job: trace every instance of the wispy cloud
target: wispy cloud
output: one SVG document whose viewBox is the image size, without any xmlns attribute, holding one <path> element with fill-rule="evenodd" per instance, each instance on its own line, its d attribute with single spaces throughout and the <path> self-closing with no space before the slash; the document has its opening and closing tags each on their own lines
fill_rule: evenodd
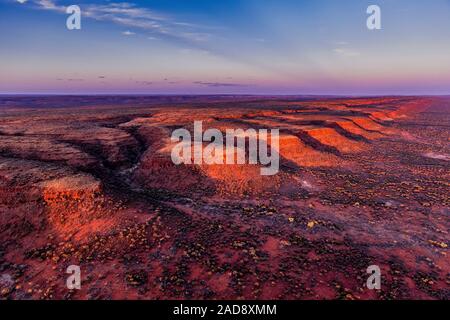
<svg viewBox="0 0 450 320">
<path fill-rule="evenodd" d="M 75 82 L 81 82 L 85 81 L 85 79 L 79 78 L 59 78 L 55 80 L 60 81 Z"/>
<path fill-rule="evenodd" d="M 36 0 L 35 3 L 41 8 L 47 10 L 52 10 L 56 11 L 65 12 L 65 6 L 60 6 L 56 4 L 53 0 Z"/>
<path fill-rule="evenodd" d="M 127 31 L 122 32 L 123 35 L 127 36 L 131 36 L 136 34 L 137 33 L 133 32 L 127 30 Z"/>
<path fill-rule="evenodd" d="M 360 56 L 360 52 L 351 49 L 345 48 L 337 48 L 333 49 L 333 52 L 338 55 L 345 57 L 355 57 Z"/>
<path fill-rule="evenodd" d="M 202 42 L 208 40 L 211 35 L 203 31 L 201 26 L 182 21 L 179 21 L 172 17 L 157 13 L 147 8 L 141 7 L 133 3 L 125 2 L 113 2 L 106 4 L 84 4 L 82 7 L 82 17 L 86 17 L 100 21 L 110 22 L 127 27 L 141 30 L 151 34 L 183 39 L 188 41 L 197 42 Z M 34 0 L 35 6 L 40 9 L 56 11 L 61 12 L 65 12 L 66 6 L 58 4 L 57 0 Z"/>
<path fill-rule="evenodd" d="M 140 85 L 149 86 L 153 85 L 153 82 L 149 81 L 135 81 L 135 83 Z"/>
<path fill-rule="evenodd" d="M 345 46 L 349 45 L 349 42 L 343 41 L 338 41 L 333 44 L 335 44 L 339 46 Z"/>
<path fill-rule="evenodd" d="M 195 81 L 194 84 L 211 87 L 238 87 L 247 86 L 243 84 L 233 83 L 227 83 L 215 82 L 211 82 Z"/>
</svg>

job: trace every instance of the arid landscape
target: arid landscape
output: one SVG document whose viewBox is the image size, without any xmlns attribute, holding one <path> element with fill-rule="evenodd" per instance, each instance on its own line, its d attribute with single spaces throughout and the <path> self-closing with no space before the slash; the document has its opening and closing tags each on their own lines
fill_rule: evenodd
<svg viewBox="0 0 450 320">
<path fill-rule="evenodd" d="M 1 96 L 0 101 L 0 299 L 392 299 L 450 299 L 449 219 L 450 204 L 450 97 L 385 97 L 369 98 L 244 96 Z M 204 128 L 257 128 L 280 129 L 280 172 L 273 176 L 260 176 L 259 165 L 175 165 L 171 160 L 171 132 L 178 128 L 192 129 L 194 121 L 203 121 Z M 66 285 L 68 265 L 80 265 L 82 274 L 82 290 L 68 290 Z M 381 266 L 382 290 L 368 290 L 366 268 L 371 265 Z"/>
</svg>

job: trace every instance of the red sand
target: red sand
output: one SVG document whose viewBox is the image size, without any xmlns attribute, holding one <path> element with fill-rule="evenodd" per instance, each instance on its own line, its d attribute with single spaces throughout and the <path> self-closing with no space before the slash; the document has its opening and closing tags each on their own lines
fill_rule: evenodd
<svg viewBox="0 0 450 320">
<path fill-rule="evenodd" d="M 0 297 L 6 299 L 400 299 L 449 299 L 448 221 L 450 185 L 449 144 L 450 100 L 437 98 L 322 99 L 241 97 L 117 98 L 114 105 L 93 105 L 88 97 L 82 99 L 84 108 L 78 98 L 14 98 L 0 110 Z M 204 128 L 280 128 L 280 174 L 263 178 L 257 165 L 174 165 L 170 158 L 172 129 L 184 127 L 192 131 L 193 121 L 204 121 Z M 73 263 L 81 266 L 83 289 L 72 291 L 65 288 L 66 268 Z M 382 272 L 382 289 L 374 292 L 366 288 L 366 268 L 373 264 L 380 265 Z"/>
</svg>

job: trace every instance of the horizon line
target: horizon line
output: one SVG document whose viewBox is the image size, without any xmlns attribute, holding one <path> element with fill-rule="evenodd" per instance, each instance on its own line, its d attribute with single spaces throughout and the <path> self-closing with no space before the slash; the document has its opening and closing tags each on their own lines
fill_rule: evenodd
<svg viewBox="0 0 450 320">
<path fill-rule="evenodd" d="M 0 92 L 0 97 L 11 96 L 89 96 L 139 96 L 143 97 L 145 96 L 149 97 L 168 96 L 243 96 L 241 97 L 250 96 L 257 96 L 266 97 L 270 96 L 283 97 L 281 96 L 290 97 L 363 97 L 414 97 L 418 96 L 425 97 L 446 97 L 450 96 L 450 93 L 436 94 L 431 93 L 417 94 L 394 93 L 358 94 L 338 94 L 330 93 L 318 94 L 300 93 L 296 94 L 264 93 L 121 93 L 123 92 L 115 93 L 64 93 L 66 92 L 58 93 L 6 93 Z"/>
</svg>

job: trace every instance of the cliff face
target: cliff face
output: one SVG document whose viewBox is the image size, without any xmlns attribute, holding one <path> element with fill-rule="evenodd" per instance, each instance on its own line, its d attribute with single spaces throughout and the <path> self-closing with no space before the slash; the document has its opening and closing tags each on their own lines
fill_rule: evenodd
<svg viewBox="0 0 450 320">
<path fill-rule="evenodd" d="M 154 101 L 147 107 L 145 98 L 135 107 L 130 105 L 104 106 L 45 108 L 45 97 L 26 103 L 28 107 L 2 108 L 0 122 L 0 297 L 16 299 L 57 299 L 141 298 L 292 299 L 449 298 L 446 277 L 450 269 L 447 254 L 449 191 L 449 149 L 450 101 L 436 98 L 319 99 L 315 100 L 237 97 L 232 98 L 202 97 Z M 242 164 L 226 165 L 189 164 L 175 165 L 171 159 L 171 132 L 180 127 L 192 132 L 194 121 L 203 121 L 204 130 L 214 128 L 224 133 L 228 129 L 279 129 L 280 172 L 273 176 L 261 176 L 261 165 Z M 383 272 L 383 290 L 375 292 L 365 290 L 366 267 L 378 264 Z M 65 270 L 69 264 L 80 265 L 83 273 L 82 290 L 70 291 L 65 288 Z"/>
</svg>

